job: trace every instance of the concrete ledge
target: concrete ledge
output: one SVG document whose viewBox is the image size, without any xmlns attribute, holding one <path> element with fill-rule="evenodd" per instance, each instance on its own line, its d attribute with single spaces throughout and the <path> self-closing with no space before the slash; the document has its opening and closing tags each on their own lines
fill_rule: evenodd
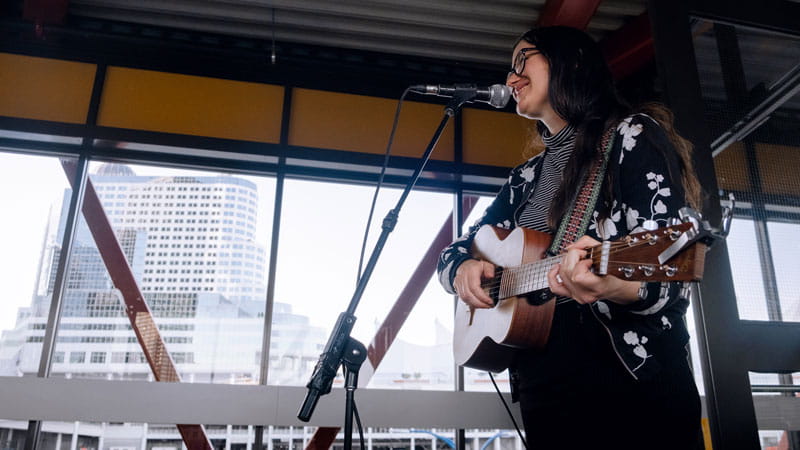
<svg viewBox="0 0 800 450">
<path fill-rule="evenodd" d="M 339 388 L 320 398 L 310 423 L 301 422 L 295 417 L 306 393 L 305 387 L 259 386 L 91 380 L 0 377 L 0 419 L 72 421 L 140 422 L 174 424 L 186 423 L 252 425 L 310 426 L 342 426 L 344 413 L 344 390 Z M 496 394 L 492 393 L 359 389 L 356 393 L 356 400 L 363 424 L 373 427 L 514 428 Z M 518 414 L 518 407 L 513 406 L 511 410 Z"/>
</svg>

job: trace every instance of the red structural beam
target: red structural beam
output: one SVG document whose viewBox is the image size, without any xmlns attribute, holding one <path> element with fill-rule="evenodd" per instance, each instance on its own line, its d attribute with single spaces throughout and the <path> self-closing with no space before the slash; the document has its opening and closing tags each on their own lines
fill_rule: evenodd
<svg viewBox="0 0 800 450">
<path fill-rule="evenodd" d="M 653 60 L 655 53 L 649 15 L 645 12 L 630 21 L 618 30 L 610 34 L 599 43 L 615 79 L 622 79 L 634 73 Z"/>
<path fill-rule="evenodd" d="M 636 72 L 654 59 L 654 49 L 649 17 L 646 12 L 629 21 L 626 25 L 611 33 L 600 42 L 601 47 L 615 79 L 622 79 Z M 596 12 L 602 0 L 548 0 L 545 4 L 540 13 L 537 25 L 544 26 L 564 25 L 584 30 Z"/>
<path fill-rule="evenodd" d="M 602 0 L 548 0 L 545 4 L 540 13 L 537 23 L 540 26 L 554 26 L 558 25 L 567 26 L 583 30 L 587 27 L 591 19 L 594 15 L 601 1 Z"/>
<path fill-rule="evenodd" d="M 368 360 L 372 367 L 374 372 L 388 351 L 396 336 L 424 290 L 430 278 L 435 272 L 440 251 L 452 241 L 453 217 L 451 213 L 431 243 L 428 249 L 376 333 L 368 349 Z M 339 427 L 319 427 L 307 444 L 306 450 L 327 450 L 331 447 L 340 429 Z M 478 197 L 466 196 L 463 202 L 464 217 L 468 216 L 478 201 Z"/>
<path fill-rule="evenodd" d="M 144 297 L 139 288 L 126 257 L 111 225 L 90 179 L 87 179 L 82 209 L 85 220 L 93 237 L 99 253 L 115 287 L 119 290 L 123 298 L 127 315 L 156 381 L 180 382 L 180 377 L 162 338 Z M 177 427 L 188 449 L 196 450 L 212 450 L 213 448 L 202 425 L 189 425 L 179 424 Z M 75 188 L 76 161 L 63 159 L 62 166 L 74 190 Z"/>
<path fill-rule="evenodd" d="M 23 18 L 34 22 L 38 25 L 47 24 L 64 24 L 67 13 L 69 0 L 25 0 L 23 8 Z"/>
</svg>

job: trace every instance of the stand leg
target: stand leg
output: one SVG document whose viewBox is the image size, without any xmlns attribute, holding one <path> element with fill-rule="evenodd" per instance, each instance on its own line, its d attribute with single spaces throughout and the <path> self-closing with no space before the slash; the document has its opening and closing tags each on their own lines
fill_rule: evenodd
<svg viewBox="0 0 800 450">
<path fill-rule="evenodd" d="M 358 372 L 367 355 L 367 351 L 364 345 L 351 337 L 346 346 L 342 360 L 345 379 L 346 398 L 344 436 L 344 450 L 350 450 L 352 447 L 352 425 L 354 409 L 354 396 L 358 381 Z"/>
</svg>

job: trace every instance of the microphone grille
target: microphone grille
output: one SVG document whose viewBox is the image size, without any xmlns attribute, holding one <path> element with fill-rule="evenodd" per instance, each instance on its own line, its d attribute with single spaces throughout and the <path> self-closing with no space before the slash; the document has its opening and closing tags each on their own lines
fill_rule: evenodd
<svg viewBox="0 0 800 450">
<path fill-rule="evenodd" d="M 511 88 L 508 86 L 500 84 L 495 84 L 489 87 L 490 95 L 489 104 L 496 108 L 501 108 L 505 107 L 508 103 L 511 97 Z"/>
</svg>

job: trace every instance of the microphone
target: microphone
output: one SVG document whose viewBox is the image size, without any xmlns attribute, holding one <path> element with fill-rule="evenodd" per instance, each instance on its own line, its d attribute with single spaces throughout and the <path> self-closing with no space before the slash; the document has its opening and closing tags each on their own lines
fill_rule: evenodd
<svg viewBox="0 0 800 450">
<path fill-rule="evenodd" d="M 414 92 L 427 95 L 435 95 L 443 97 L 452 97 L 459 93 L 473 96 L 470 101 L 478 101 L 487 103 L 496 108 L 502 108 L 506 106 L 511 97 L 511 88 L 501 84 L 497 84 L 487 87 L 479 86 L 472 84 L 457 84 L 453 85 L 415 85 L 408 88 Z"/>
</svg>

